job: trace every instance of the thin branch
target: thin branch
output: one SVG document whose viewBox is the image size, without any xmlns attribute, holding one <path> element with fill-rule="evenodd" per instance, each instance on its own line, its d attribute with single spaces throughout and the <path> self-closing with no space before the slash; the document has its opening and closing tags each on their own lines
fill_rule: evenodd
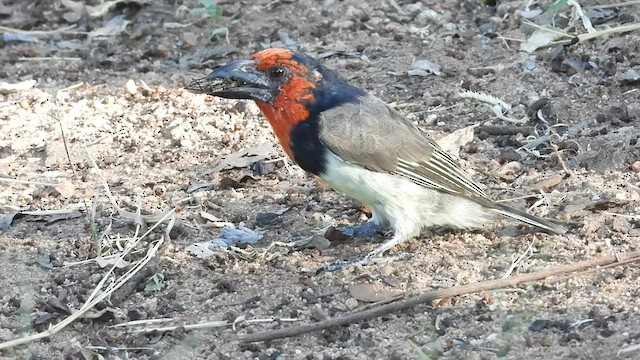
<svg viewBox="0 0 640 360">
<path fill-rule="evenodd" d="M 296 336 L 336 326 L 340 326 L 379 317 L 387 314 L 404 310 L 439 299 L 520 285 L 521 284 L 545 279 L 554 276 L 583 271 L 594 267 L 614 264 L 619 260 L 612 256 L 583 261 L 570 265 L 559 266 L 536 272 L 524 274 L 504 279 L 499 279 L 438 290 L 425 292 L 417 296 L 376 308 L 312 324 L 267 331 L 239 337 L 239 343 L 245 343 L 266 341 Z M 640 251 L 633 251 L 622 256 L 623 262 L 640 261 Z"/>
</svg>

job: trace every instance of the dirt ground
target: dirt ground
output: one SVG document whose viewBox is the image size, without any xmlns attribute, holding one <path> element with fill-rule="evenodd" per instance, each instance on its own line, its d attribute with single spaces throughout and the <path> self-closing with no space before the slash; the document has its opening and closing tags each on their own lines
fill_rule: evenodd
<svg viewBox="0 0 640 360">
<path fill-rule="evenodd" d="M 0 359 L 215 359 L 566 359 L 640 358 L 640 298 L 638 263 L 435 302 L 364 322 L 266 343 L 238 344 L 236 336 L 341 316 L 392 296 L 473 283 L 636 250 L 640 247 L 640 90 L 640 33 L 632 32 L 527 53 L 517 50 L 528 34 L 523 16 L 527 1 L 500 2 L 495 8 L 475 1 L 222 1 L 219 20 L 203 19 L 197 1 L 126 1 L 75 3 L 7 0 L 0 2 L 0 65 L 0 343 L 43 331 L 78 311 L 96 288 L 104 290 L 158 244 L 159 252 L 122 287 L 53 337 L 0 351 Z M 469 232 L 434 229 L 392 251 L 412 255 L 399 261 L 314 275 L 316 269 L 339 258 L 349 258 L 371 250 L 379 243 L 331 238 L 330 246 L 321 250 L 275 247 L 259 257 L 271 243 L 322 236 L 327 225 L 355 225 L 367 219 L 366 208 L 326 188 L 284 159 L 268 125 L 253 103 L 214 99 L 181 90 L 186 83 L 225 62 L 276 46 L 291 46 L 320 57 L 345 78 L 390 103 L 437 139 L 471 125 L 478 125 L 470 142 L 461 143 L 460 161 L 493 196 L 538 215 L 572 222 L 568 235 L 549 236 L 506 220 Z M 223 226 L 243 226 L 265 236 L 256 244 L 202 258 L 186 250 L 190 245 L 218 238 Z M 508 118 L 528 120 L 522 125 L 498 119 L 486 104 L 457 96 L 465 90 L 487 93 L 512 105 Z M 617 26 L 638 21 L 640 6 L 619 7 L 598 26 Z M 169 240 L 163 236 L 166 222 L 144 234 L 159 218 L 136 216 L 135 211 L 151 215 L 178 207 Z M 417 59 L 440 65 L 439 75 L 407 71 Z M 134 246 L 125 265 L 98 284 L 127 246 Z M 175 331 L 135 332 L 139 328 L 111 326 L 139 320 L 144 328 L 179 326 Z M 237 325 L 190 331 L 189 325 L 224 320 Z M 211 32 L 226 26 L 229 42 L 222 32 L 210 41 Z M 529 8 L 545 10 L 552 2 L 544 1 Z M 173 322 L 154 323 L 149 320 L 168 318 Z M 414 346 L 428 354 L 419 357 Z"/>
</svg>

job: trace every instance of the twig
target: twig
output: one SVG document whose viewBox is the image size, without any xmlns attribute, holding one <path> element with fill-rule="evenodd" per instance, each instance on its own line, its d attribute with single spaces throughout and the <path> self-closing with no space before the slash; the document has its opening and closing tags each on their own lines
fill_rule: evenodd
<svg viewBox="0 0 640 360">
<path fill-rule="evenodd" d="M 584 271 L 578 273 L 566 275 L 555 279 L 550 280 L 549 283 L 559 283 L 569 279 L 576 276 L 585 275 L 597 271 L 607 269 L 613 267 L 627 264 L 632 263 L 639 260 L 636 258 L 630 258 L 623 260 L 614 262 L 614 263 L 603 265 L 597 268 L 588 269 Z M 611 257 L 617 257 L 615 255 Z"/>
<path fill-rule="evenodd" d="M 0 175 L 0 182 L 4 182 L 20 184 L 24 184 L 40 186 L 55 187 L 56 187 L 60 184 L 49 183 L 39 182 L 27 180 L 23 180 L 14 178 L 1 177 Z"/>
<path fill-rule="evenodd" d="M 0 350 L 17 346 L 41 339 L 47 338 L 56 334 L 81 317 L 88 311 L 93 308 L 100 302 L 107 298 L 125 284 L 149 262 L 156 254 L 158 250 L 165 241 L 169 242 L 170 238 L 169 234 L 176 220 L 175 211 L 177 209 L 172 209 L 164 214 L 159 220 L 122 252 L 119 258 L 105 274 L 100 281 L 94 288 L 92 292 L 83 305 L 79 310 L 45 331 L 28 336 L 11 340 L 6 342 L 0 343 Z M 154 229 L 162 224 L 166 220 L 168 220 L 163 236 L 156 242 L 150 244 L 146 256 L 134 263 L 132 267 L 115 281 L 105 288 L 103 288 L 108 279 L 110 279 L 119 262 L 123 261 L 124 257 L 131 252 L 140 241 L 148 236 Z M 89 154 L 88 156 L 99 173 L 99 169 Z M 105 180 L 102 178 L 109 195 L 111 195 Z M 115 204 L 115 199 L 110 198 Z"/>
<path fill-rule="evenodd" d="M 203 323 L 171 326 L 150 328 L 134 329 L 128 331 L 131 333 L 142 333 L 175 331 L 179 328 L 183 328 L 188 331 L 191 330 L 198 330 L 230 326 L 234 326 L 241 323 L 248 324 L 253 324 L 269 322 L 294 322 L 300 320 L 296 318 L 270 318 L 246 320 L 242 317 L 241 317 L 232 322 L 225 320 L 212 321 Z"/>
<path fill-rule="evenodd" d="M 608 8 L 613 8 L 618 7 L 631 6 L 640 4 L 640 1 L 636 0 L 634 1 L 629 1 L 617 3 L 605 4 L 600 4 L 589 6 L 584 7 L 588 9 L 592 9 L 601 8 L 599 9 Z"/>
<path fill-rule="evenodd" d="M 554 41 L 543 46 L 566 45 L 575 42 L 575 38 L 578 38 L 577 42 L 580 43 L 599 37 L 622 33 L 635 31 L 640 29 L 640 24 L 634 23 L 608 29 L 599 30 L 595 32 L 583 34 L 573 35 L 544 27 L 525 19 L 524 23 L 538 29 L 556 34 L 556 35 L 568 38 L 569 39 Z"/>
<path fill-rule="evenodd" d="M 534 250 L 533 247 L 535 240 L 534 238 L 534 241 L 529 242 L 526 250 L 512 262 L 512 264 L 503 277 L 503 279 L 508 278 L 512 274 L 515 269 L 519 267 L 522 262 L 523 261 L 528 258 L 532 255 Z"/>
<path fill-rule="evenodd" d="M 640 344 L 635 344 L 619 350 L 617 354 L 618 355 L 630 352 L 636 351 L 640 351 Z"/>
<path fill-rule="evenodd" d="M 637 220 L 640 219 L 640 215 L 636 215 L 622 214 L 606 211 L 603 211 L 602 214 L 621 217 L 626 218 Z"/>
<path fill-rule="evenodd" d="M 475 100 L 480 101 L 488 105 L 494 113 L 495 116 L 502 120 L 518 124 L 524 124 L 527 122 L 527 118 L 519 119 L 513 119 L 506 116 L 504 114 L 511 110 L 511 105 L 494 96 L 484 93 L 465 90 L 457 95 L 462 98 L 466 98 Z"/>
<path fill-rule="evenodd" d="M 2 31 L 14 33 L 25 34 L 36 36 L 43 35 L 49 35 L 68 32 L 68 31 L 73 29 L 77 27 L 76 24 L 53 30 L 25 30 L 14 28 L 7 27 L 3 26 L 0 26 L 0 30 Z"/>
<path fill-rule="evenodd" d="M 168 322 L 175 321 L 175 318 L 159 318 L 157 319 L 152 319 L 136 320 L 122 323 L 116 324 L 109 326 L 109 328 L 115 328 L 122 327 L 143 325 L 152 324 L 164 323 Z"/>
<path fill-rule="evenodd" d="M 28 336 L 1 343 L 0 344 L 0 350 L 10 348 L 55 335 L 69 325 L 75 321 L 100 302 L 108 297 L 127 282 L 131 277 L 142 269 L 153 258 L 160 247 L 167 237 L 176 216 L 172 216 L 170 222 L 167 226 L 168 232 L 165 228 L 165 236 L 161 237 L 153 246 L 149 248 L 147 255 L 128 272 L 111 285 L 109 289 L 103 292 L 98 295 L 99 289 L 115 268 L 115 264 L 112 268 L 103 278 L 86 302 L 80 309 L 59 323 L 45 331 Z M 149 234 L 153 228 L 150 228 L 147 234 L 143 235 L 143 237 Z M 174 215 L 173 212 L 166 215 Z M 126 254 L 125 252 L 122 256 L 123 258 Z M 156 225 L 163 223 L 159 222 Z"/>
<path fill-rule="evenodd" d="M 49 57 L 20 57 L 16 60 L 21 61 L 82 61 L 82 58 L 78 57 L 64 57 L 53 56 Z"/>
<path fill-rule="evenodd" d="M 498 279 L 439 290 L 425 292 L 417 296 L 373 309 L 323 321 L 317 323 L 268 331 L 241 336 L 238 340 L 242 343 L 265 341 L 296 336 L 336 326 L 340 326 L 378 317 L 410 308 L 439 299 L 497 289 L 545 279 L 549 277 L 581 271 L 594 267 L 615 264 L 617 260 L 613 255 L 596 259 L 587 260 L 570 265 L 564 265 L 536 272 L 524 274 L 504 279 Z M 634 251 L 621 256 L 627 261 L 640 261 L 640 251 Z"/>
<path fill-rule="evenodd" d="M 519 133 L 524 136 L 528 136 L 533 134 L 533 128 L 529 127 L 517 126 L 503 126 L 485 125 L 481 125 L 476 128 L 477 133 L 485 133 L 489 135 L 516 135 Z"/>
<path fill-rule="evenodd" d="M 551 147 L 554 149 L 557 159 L 566 175 L 570 177 L 574 176 L 573 172 L 568 168 L 560 153 L 559 148 L 556 144 L 552 143 L 550 143 Z"/>
</svg>

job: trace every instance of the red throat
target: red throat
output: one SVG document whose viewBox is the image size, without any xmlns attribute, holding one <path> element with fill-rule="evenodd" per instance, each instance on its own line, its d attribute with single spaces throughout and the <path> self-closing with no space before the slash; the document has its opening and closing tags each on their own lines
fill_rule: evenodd
<svg viewBox="0 0 640 360">
<path fill-rule="evenodd" d="M 255 101 L 272 127 L 276 136 L 287 154 L 291 159 L 295 160 L 292 152 L 290 134 L 294 127 L 300 122 L 309 118 L 309 111 L 304 103 L 314 101 L 313 91 L 314 85 L 307 80 L 301 77 L 294 76 L 289 82 L 282 87 L 281 94 L 277 96 L 273 104 Z"/>
<path fill-rule="evenodd" d="M 258 69 L 265 71 L 275 66 L 283 66 L 288 68 L 291 73 L 289 81 L 281 86 L 273 104 L 256 101 L 263 114 L 269 122 L 288 156 L 295 161 L 291 146 L 291 132 L 296 125 L 309 118 L 309 111 L 305 104 L 314 101 L 315 84 L 309 80 L 309 69 L 304 65 L 297 62 L 293 57 L 294 52 L 284 49 L 266 49 L 251 56 L 250 59 L 255 60 Z"/>
</svg>

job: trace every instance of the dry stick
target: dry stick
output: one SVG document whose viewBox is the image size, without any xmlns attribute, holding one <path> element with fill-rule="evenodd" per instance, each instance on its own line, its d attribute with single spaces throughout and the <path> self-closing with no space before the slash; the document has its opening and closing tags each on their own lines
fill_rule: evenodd
<svg viewBox="0 0 640 360">
<path fill-rule="evenodd" d="M 552 148 L 555 150 L 555 153 L 557 157 L 558 161 L 566 175 L 572 177 L 574 176 L 573 172 L 569 169 L 563 159 L 559 150 L 559 147 L 555 144 L 551 143 Z"/>
<path fill-rule="evenodd" d="M 549 269 L 508 278 L 492 280 L 445 289 L 425 292 L 420 295 L 401 301 L 376 308 L 312 324 L 286 328 L 251 334 L 239 337 L 239 342 L 246 343 L 272 340 L 296 336 L 336 326 L 340 326 L 374 318 L 407 309 L 439 299 L 513 286 L 525 283 L 544 279 L 553 276 L 571 273 L 598 266 L 603 266 L 619 262 L 614 255 L 601 258 L 588 260 L 569 265 L 554 267 Z M 640 251 L 634 251 L 623 255 L 624 262 L 631 261 L 640 261 Z"/>
<path fill-rule="evenodd" d="M 134 265 L 134 267 L 121 277 L 114 282 L 107 291 L 98 294 L 98 291 L 102 286 L 110 273 L 114 272 L 115 264 L 103 278 L 85 303 L 79 310 L 47 330 L 42 332 L 0 343 L 0 350 L 6 349 L 25 344 L 37 340 L 49 337 L 56 334 L 85 314 L 89 310 L 93 308 L 100 302 L 109 296 L 123 285 L 138 272 L 153 258 L 164 241 L 169 239 L 169 233 L 176 217 L 172 216 L 165 230 L 164 236 L 159 239 L 154 245 L 149 248 L 146 256 Z M 161 224 L 165 220 L 163 219 L 146 231 L 141 238 L 146 237 L 153 229 Z M 121 256 L 123 257 L 131 250 L 129 249 Z M 167 218 L 175 213 L 166 214 Z"/>
<path fill-rule="evenodd" d="M 530 136 L 533 132 L 533 128 L 529 127 L 510 125 L 501 126 L 489 125 L 479 125 L 475 130 L 479 133 L 485 133 L 489 135 L 516 135 L 520 133 L 525 136 Z"/>
<path fill-rule="evenodd" d="M 575 276 L 585 275 L 593 272 L 610 268 L 618 266 L 625 265 L 639 260 L 635 258 L 629 258 L 627 259 L 618 261 L 610 264 L 604 265 L 598 268 L 593 268 L 582 271 L 576 274 L 571 274 L 560 277 L 553 279 L 548 282 L 549 284 L 558 283 L 565 281 Z"/>
</svg>

